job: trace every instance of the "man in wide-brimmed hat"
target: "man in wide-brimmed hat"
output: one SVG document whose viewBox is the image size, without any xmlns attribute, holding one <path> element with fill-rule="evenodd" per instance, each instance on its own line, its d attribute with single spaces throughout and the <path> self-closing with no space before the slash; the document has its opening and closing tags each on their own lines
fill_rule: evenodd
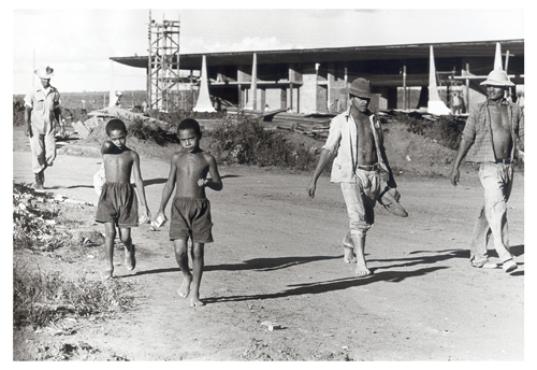
<svg viewBox="0 0 537 370">
<path fill-rule="evenodd" d="M 331 158 L 335 157 L 332 165 L 331 182 L 340 184 L 343 196 L 346 204 L 349 221 L 349 230 L 343 242 L 345 254 L 344 259 L 346 263 L 356 262 L 356 275 L 362 277 L 372 273 L 368 268 L 365 260 L 364 253 L 366 234 L 374 222 L 374 207 L 381 191 L 381 183 L 386 184 L 386 188 L 382 192 L 386 195 L 386 199 L 391 196 L 390 204 L 397 204 L 398 195 L 395 182 L 384 151 L 382 131 L 378 118 L 369 110 L 369 103 L 372 96 L 369 81 L 363 78 L 355 78 L 349 88 L 349 108 L 332 119 L 328 137 L 322 149 L 321 155 L 308 189 L 309 197 L 315 197 L 317 180 Z"/>
<path fill-rule="evenodd" d="M 451 171 L 451 184 L 457 185 L 460 176 L 459 167 L 468 152 L 470 161 L 479 162 L 479 178 L 484 190 L 484 205 L 481 209 L 474 230 L 470 260 L 472 266 L 478 268 L 497 268 L 501 266 L 507 273 L 513 271 L 518 267 L 508 248 L 507 221 L 507 202 L 512 188 L 513 172 L 512 162 L 516 151 L 523 151 L 523 126 L 524 118 L 519 106 L 510 102 L 505 98 L 506 90 L 514 85 L 503 70 L 493 70 L 482 84 L 486 87 L 487 100 L 476 107 L 469 116 L 464 129 L 459 149 Z M 498 257 L 498 262 L 492 261 L 488 258 L 487 244 L 491 234 Z"/>
<path fill-rule="evenodd" d="M 60 102 L 60 94 L 56 88 L 50 85 L 50 81 L 54 71 L 52 67 L 48 67 L 34 71 L 42 85 L 25 96 L 25 121 L 27 125 L 27 134 L 30 140 L 30 144 L 32 156 L 32 169 L 35 179 L 35 188 L 39 190 L 43 189 L 44 181 L 44 172 L 46 168 L 52 166 L 56 156 L 55 130 L 58 125 L 62 128 Z"/>
</svg>

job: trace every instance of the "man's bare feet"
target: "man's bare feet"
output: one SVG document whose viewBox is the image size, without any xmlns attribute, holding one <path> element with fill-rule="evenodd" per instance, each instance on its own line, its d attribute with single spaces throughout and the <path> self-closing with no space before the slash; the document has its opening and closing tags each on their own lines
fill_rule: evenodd
<svg viewBox="0 0 537 370">
<path fill-rule="evenodd" d="M 357 262 L 356 261 L 356 256 L 354 252 L 354 248 L 352 244 L 347 241 L 347 237 L 343 240 L 344 258 L 343 256 L 344 263 L 348 264 Z"/>
<path fill-rule="evenodd" d="M 190 286 L 192 281 L 192 277 L 189 273 L 189 275 L 184 277 L 180 288 L 177 290 L 177 294 L 181 297 L 183 298 L 187 298 L 190 293 Z"/>
<path fill-rule="evenodd" d="M 357 265 L 356 269 L 355 270 L 355 275 L 358 277 L 363 277 L 367 276 L 372 275 L 372 271 L 370 270 L 365 266 Z"/>
<path fill-rule="evenodd" d="M 346 246 L 344 246 L 344 258 L 343 256 L 344 263 L 348 264 L 355 263 L 356 261 L 356 256 L 354 253 L 353 249 Z"/>
<path fill-rule="evenodd" d="M 197 297 L 192 297 L 191 299 L 190 306 L 193 307 L 200 307 L 205 305 L 206 304 Z"/>
</svg>

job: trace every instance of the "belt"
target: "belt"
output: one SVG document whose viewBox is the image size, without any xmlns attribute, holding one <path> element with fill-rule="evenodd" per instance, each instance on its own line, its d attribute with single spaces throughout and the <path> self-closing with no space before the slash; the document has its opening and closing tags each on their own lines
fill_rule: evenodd
<svg viewBox="0 0 537 370">
<path fill-rule="evenodd" d="M 375 171 L 379 170 L 379 166 L 377 162 L 376 164 L 370 165 L 358 165 L 357 168 L 362 170 L 369 171 Z"/>
<path fill-rule="evenodd" d="M 511 159 L 499 159 L 501 160 L 496 160 L 495 163 L 498 164 L 511 164 Z"/>
</svg>

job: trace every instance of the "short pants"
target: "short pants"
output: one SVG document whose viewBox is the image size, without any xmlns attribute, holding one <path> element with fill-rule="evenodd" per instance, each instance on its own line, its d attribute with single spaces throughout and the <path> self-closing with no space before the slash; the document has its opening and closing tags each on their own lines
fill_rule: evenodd
<svg viewBox="0 0 537 370">
<path fill-rule="evenodd" d="M 129 183 L 115 183 L 105 182 L 102 188 L 97 208 L 96 221 L 102 223 L 106 223 L 111 222 L 120 227 L 134 227 L 138 226 L 138 202 L 133 185 Z"/>
<path fill-rule="evenodd" d="M 210 203 L 208 199 L 198 199 L 182 197 L 175 197 L 171 206 L 170 240 L 175 240 L 180 239 L 187 240 L 189 236 L 193 242 L 204 243 L 208 243 L 213 242 L 212 231 L 212 223 L 210 209 Z"/>
</svg>

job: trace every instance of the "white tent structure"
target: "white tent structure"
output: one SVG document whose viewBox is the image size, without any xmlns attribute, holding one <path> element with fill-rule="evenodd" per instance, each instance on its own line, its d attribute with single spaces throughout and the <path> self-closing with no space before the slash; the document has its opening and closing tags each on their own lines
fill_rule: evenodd
<svg viewBox="0 0 537 370">
<path fill-rule="evenodd" d="M 452 114 L 450 110 L 440 98 L 437 87 L 436 72 L 434 57 L 433 46 L 430 46 L 430 59 L 429 80 L 429 84 L 428 88 L 429 92 L 429 98 L 427 108 L 428 113 L 439 115 L 447 115 Z"/>
<path fill-rule="evenodd" d="M 199 90 L 198 98 L 196 104 L 193 109 L 194 112 L 207 112 L 212 113 L 216 112 L 216 111 L 211 102 L 209 92 L 208 85 L 208 81 L 206 61 L 206 57 L 204 54 L 202 58 L 202 63 L 201 76 Z"/>
</svg>

